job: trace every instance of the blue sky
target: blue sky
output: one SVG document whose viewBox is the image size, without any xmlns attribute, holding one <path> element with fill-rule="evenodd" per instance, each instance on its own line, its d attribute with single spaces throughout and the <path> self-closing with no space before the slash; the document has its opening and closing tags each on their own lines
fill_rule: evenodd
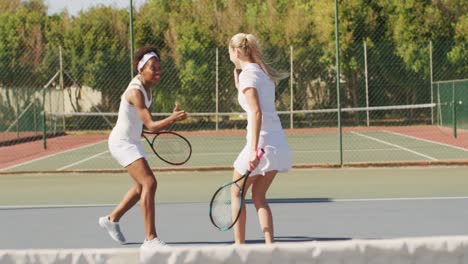
<svg viewBox="0 0 468 264">
<path fill-rule="evenodd" d="M 98 5 L 105 5 L 114 6 L 120 8 L 128 8 L 131 0 L 47 0 L 45 1 L 49 8 L 47 13 L 51 14 L 58 13 L 67 8 L 71 15 L 77 15 L 80 10 L 85 10 L 91 7 Z M 137 7 L 144 3 L 146 0 L 133 0 L 134 6 Z"/>
</svg>

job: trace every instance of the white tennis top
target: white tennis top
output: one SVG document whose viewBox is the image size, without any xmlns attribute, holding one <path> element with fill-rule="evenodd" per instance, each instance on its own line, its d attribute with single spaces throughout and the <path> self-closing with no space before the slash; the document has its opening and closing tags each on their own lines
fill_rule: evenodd
<svg viewBox="0 0 468 264">
<path fill-rule="evenodd" d="M 285 172 L 291 170 L 291 152 L 279 118 L 275 108 L 275 87 L 274 83 L 263 71 L 258 64 L 247 64 L 239 76 L 239 83 L 238 100 L 240 105 L 248 113 L 247 137 L 247 141 L 244 147 L 233 164 L 236 171 L 241 174 L 245 173 L 249 168 L 249 163 L 251 155 L 251 146 L 253 133 L 251 133 L 252 119 L 252 113 L 250 109 L 244 93 L 245 89 L 249 87 L 256 89 L 260 106 L 262 113 L 262 121 L 258 145 L 258 147 L 264 149 L 265 153 L 260 162 L 251 175 L 264 175 L 270 171 Z"/>
<path fill-rule="evenodd" d="M 247 112 L 248 116 L 248 121 L 247 130 L 251 129 L 252 121 L 251 123 L 252 117 L 244 92 L 245 89 L 250 87 L 256 89 L 262 113 L 262 124 L 260 134 L 275 131 L 282 131 L 281 123 L 275 107 L 275 84 L 263 71 L 258 64 L 252 63 L 245 66 L 239 76 L 239 84 L 238 101 L 243 110 Z"/>
<path fill-rule="evenodd" d="M 131 142 L 136 143 L 141 141 L 141 136 L 143 127 L 143 123 L 137 112 L 136 108 L 128 102 L 125 95 L 131 89 L 136 89 L 140 90 L 143 94 L 145 101 L 145 105 L 149 108 L 152 102 L 152 98 L 149 98 L 144 87 L 139 79 L 139 75 L 137 75 L 130 83 L 129 85 L 122 95 L 119 110 L 117 122 L 111 133 L 110 138 L 130 141 Z"/>
</svg>

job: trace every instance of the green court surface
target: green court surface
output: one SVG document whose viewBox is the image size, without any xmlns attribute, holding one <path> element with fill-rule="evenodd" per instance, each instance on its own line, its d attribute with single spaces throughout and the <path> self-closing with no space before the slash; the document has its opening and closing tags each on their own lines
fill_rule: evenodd
<svg viewBox="0 0 468 264">
<path fill-rule="evenodd" d="M 468 197 L 468 167 L 423 167 L 401 168 L 371 168 L 361 169 L 353 168 L 331 169 L 295 169 L 290 172 L 278 175 L 271 188 L 268 197 L 272 199 L 288 199 L 301 198 L 325 200 L 342 199 L 364 199 L 387 198 L 392 199 L 418 197 Z M 125 173 L 99 173 L 95 174 L 77 173 L 65 173 L 61 174 L 24 174 L 18 175 L 8 174 L 0 175 L 0 206 L 30 206 L 117 204 L 133 183 L 129 176 Z M 208 172 L 195 171 L 191 172 L 160 172 L 156 173 L 158 184 L 156 199 L 158 203 L 208 202 L 216 188 L 231 178 L 232 171 L 220 171 Z"/>
<path fill-rule="evenodd" d="M 464 160 L 468 160 L 468 149 L 454 145 L 416 138 L 386 131 L 356 131 L 343 133 L 343 163 L 374 162 L 390 162 Z M 3 171 L 10 171 L 85 170 L 95 169 L 97 170 L 116 169 L 120 168 L 116 161 L 112 158 L 108 150 L 107 141 L 103 141 L 98 143 L 70 150 L 65 148 L 64 152 L 47 156 L 11 167 Z M 224 166 L 231 166 L 238 154 L 245 144 L 245 136 L 239 135 L 225 135 L 193 136 L 187 135 L 193 147 L 192 157 L 183 167 Z M 340 164 L 340 155 L 339 136 L 337 132 L 315 132 L 313 133 L 289 134 L 287 138 L 293 154 L 293 164 Z M 169 167 L 170 166 L 157 159 L 148 147 L 147 143 L 143 142 L 149 157 L 150 165 L 153 168 Z M 52 139 L 48 144 L 60 144 L 60 138 Z"/>
</svg>

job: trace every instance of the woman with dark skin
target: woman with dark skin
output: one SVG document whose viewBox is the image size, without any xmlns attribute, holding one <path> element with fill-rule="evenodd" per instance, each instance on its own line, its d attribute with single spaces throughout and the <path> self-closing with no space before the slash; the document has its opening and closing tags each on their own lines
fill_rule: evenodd
<svg viewBox="0 0 468 264">
<path fill-rule="evenodd" d="M 176 103 L 172 115 L 162 120 L 154 121 L 149 109 L 152 101 L 152 87 L 160 82 L 161 74 L 160 57 L 155 47 L 149 46 L 138 49 L 133 62 L 134 70 L 139 73 L 130 83 L 122 95 L 117 122 L 109 137 L 108 143 L 110 152 L 120 165 L 126 168 L 135 183 L 126 194 L 118 205 L 109 215 L 99 218 L 99 225 L 107 230 L 112 239 L 120 243 L 125 243 L 125 238 L 120 230 L 119 220 L 126 212 L 138 202 L 140 202 L 143 217 L 146 236 L 142 248 L 166 245 L 157 235 L 155 224 L 155 195 L 157 187 L 157 181 L 147 161 L 147 157 L 141 142 L 141 136 L 143 124 L 149 131 L 156 132 L 165 129 L 173 123 L 187 118 L 185 111 L 181 111 Z"/>
</svg>

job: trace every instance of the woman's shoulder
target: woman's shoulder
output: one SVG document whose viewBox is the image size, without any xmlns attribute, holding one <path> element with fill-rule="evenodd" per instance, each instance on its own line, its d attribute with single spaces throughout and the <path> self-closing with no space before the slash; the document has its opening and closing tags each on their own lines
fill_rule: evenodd
<svg viewBox="0 0 468 264">
<path fill-rule="evenodd" d="M 261 67 L 258 64 L 254 63 L 250 63 L 245 66 L 244 67 L 242 71 L 243 72 L 257 72 L 262 71 Z"/>
<path fill-rule="evenodd" d="M 258 77 L 261 73 L 262 72 L 261 68 L 253 67 L 249 65 L 249 66 L 244 68 L 239 75 L 239 78 L 253 78 Z"/>
<path fill-rule="evenodd" d="M 128 85 L 124 93 L 126 96 L 134 96 L 138 93 L 137 91 L 143 92 L 141 91 L 145 89 L 144 88 L 141 81 L 137 78 L 138 76 L 132 79 Z"/>
<path fill-rule="evenodd" d="M 135 86 L 135 85 L 139 86 L 143 86 L 143 85 L 139 77 L 139 75 L 135 76 L 131 81 L 130 80 L 129 87 L 131 86 Z"/>
</svg>

